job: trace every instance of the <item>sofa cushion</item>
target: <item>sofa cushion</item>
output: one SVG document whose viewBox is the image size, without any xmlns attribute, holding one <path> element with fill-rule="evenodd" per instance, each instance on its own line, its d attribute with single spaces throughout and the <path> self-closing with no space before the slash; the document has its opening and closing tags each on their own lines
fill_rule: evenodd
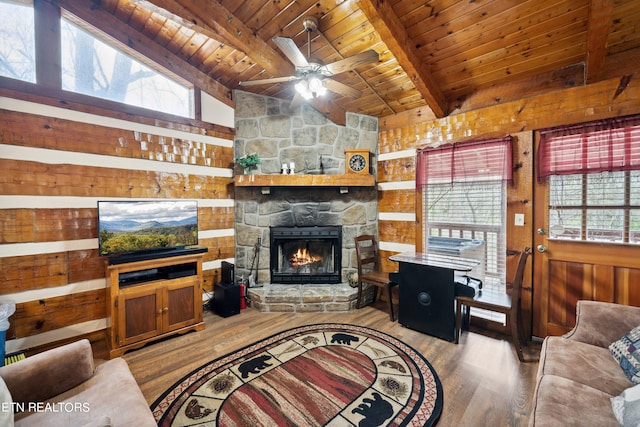
<svg viewBox="0 0 640 427">
<path fill-rule="evenodd" d="M 611 398 L 612 409 L 617 420 L 623 426 L 636 426 L 640 425 L 640 385 L 636 385 L 629 388 L 624 391 L 618 396 Z"/>
<path fill-rule="evenodd" d="M 77 408 L 77 410 L 59 412 L 52 416 L 50 412 L 21 413 L 16 415 L 16 427 L 25 426 L 35 426 L 60 427 L 94 425 L 107 417 L 113 427 L 145 426 L 158 427 L 148 405 L 125 360 L 121 358 L 117 358 L 105 362 L 98 365 L 94 375 L 82 384 L 46 402 L 64 404 L 63 408 Z"/>
<path fill-rule="evenodd" d="M 7 427 L 13 427 L 14 423 L 13 407 L 12 404 L 13 403 L 11 395 L 5 383 L 1 376 L 0 379 L 0 426 Z"/>
<path fill-rule="evenodd" d="M 611 396 L 616 396 L 629 387 L 633 385 L 626 377 L 615 360 L 611 356 L 610 351 L 606 348 L 595 346 L 578 341 L 570 340 L 560 337 L 547 337 L 544 341 L 542 346 L 538 376 L 545 375 L 553 375 L 566 378 L 601 391 Z"/>
<path fill-rule="evenodd" d="M 629 380 L 636 384 L 640 383 L 640 326 L 634 328 L 619 339 L 609 345 L 609 349 L 614 358 L 618 363 Z"/>
<path fill-rule="evenodd" d="M 94 373 L 95 367 L 91 345 L 87 338 L 37 354 L 0 368 L 0 373 L 11 392 L 14 402 L 26 406 L 30 403 L 45 401 L 57 395 L 73 388 L 91 378 Z"/>
<path fill-rule="evenodd" d="M 589 426 L 617 426 L 617 421 L 612 410 L 610 400 L 611 396 L 601 391 L 586 385 L 578 383 L 567 378 L 551 375 L 539 377 L 533 404 L 533 411 L 529 425 L 550 427 Z"/>
</svg>

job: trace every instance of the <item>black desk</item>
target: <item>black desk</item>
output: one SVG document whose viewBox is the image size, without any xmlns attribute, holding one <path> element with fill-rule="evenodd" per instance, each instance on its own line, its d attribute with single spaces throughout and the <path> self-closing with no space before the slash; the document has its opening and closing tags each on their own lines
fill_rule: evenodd
<svg viewBox="0 0 640 427">
<path fill-rule="evenodd" d="M 392 256 L 388 259 L 399 263 L 398 281 L 399 297 L 398 322 L 404 326 L 450 341 L 455 341 L 455 304 L 454 281 L 455 272 L 467 272 L 481 263 L 477 260 L 430 253 L 418 253 L 414 254 L 401 254 Z"/>
</svg>

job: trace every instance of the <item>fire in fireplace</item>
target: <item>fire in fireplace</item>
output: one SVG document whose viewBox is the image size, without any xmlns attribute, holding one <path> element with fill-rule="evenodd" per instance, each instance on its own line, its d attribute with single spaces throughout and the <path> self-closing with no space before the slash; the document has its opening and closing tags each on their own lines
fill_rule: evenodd
<svg viewBox="0 0 640 427">
<path fill-rule="evenodd" d="M 310 283 L 317 284 L 324 283 L 328 284 L 341 283 L 341 277 L 342 228 L 337 226 L 311 227 L 271 227 L 270 232 L 270 261 L 271 283 L 284 284 L 301 284 Z"/>
</svg>

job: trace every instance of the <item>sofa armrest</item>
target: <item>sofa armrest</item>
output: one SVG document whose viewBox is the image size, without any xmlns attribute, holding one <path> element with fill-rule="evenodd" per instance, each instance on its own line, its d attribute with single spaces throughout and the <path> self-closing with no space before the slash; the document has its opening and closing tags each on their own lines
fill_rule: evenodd
<svg viewBox="0 0 640 427">
<path fill-rule="evenodd" d="M 584 300 L 580 300 L 577 304 L 576 326 L 570 331 L 564 335 L 566 338 L 602 347 L 607 347 L 613 342 L 617 340 L 634 328 L 640 325 L 640 307 L 621 305 L 621 304 Z"/>
<path fill-rule="evenodd" d="M 75 387 L 93 376 L 95 368 L 91 346 L 87 338 L 79 341 L 56 348 L 34 355 L 15 363 L 0 368 L 0 375 L 6 383 L 14 402 L 19 402 L 23 403 L 44 401 Z"/>
</svg>

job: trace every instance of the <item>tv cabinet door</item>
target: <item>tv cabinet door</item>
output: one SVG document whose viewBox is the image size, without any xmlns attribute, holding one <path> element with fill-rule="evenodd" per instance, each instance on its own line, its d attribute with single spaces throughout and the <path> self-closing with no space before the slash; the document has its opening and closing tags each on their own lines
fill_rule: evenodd
<svg viewBox="0 0 640 427">
<path fill-rule="evenodd" d="M 162 332 L 163 302 L 163 295 L 162 288 L 157 288 L 130 292 L 119 295 L 118 300 L 119 332 L 117 341 L 120 346 L 131 344 L 139 341 L 154 337 Z"/>
<path fill-rule="evenodd" d="M 192 277 L 177 280 L 166 287 L 165 302 L 166 311 L 163 317 L 163 331 L 167 332 L 185 327 L 202 321 L 202 297 L 200 291 L 200 284 L 197 277 L 191 276 Z"/>
</svg>

